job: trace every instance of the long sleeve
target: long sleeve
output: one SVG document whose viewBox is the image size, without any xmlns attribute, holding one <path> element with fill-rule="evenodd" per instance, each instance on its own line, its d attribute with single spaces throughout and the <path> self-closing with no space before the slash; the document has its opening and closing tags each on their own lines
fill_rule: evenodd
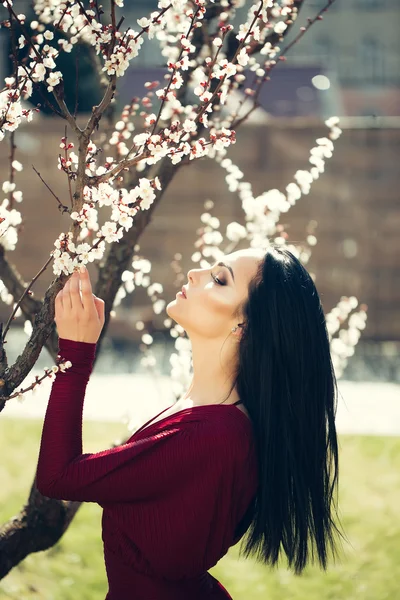
<svg viewBox="0 0 400 600">
<path fill-rule="evenodd" d="M 196 427 L 202 427 L 199 423 L 191 423 L 190 429 L 180 427 L 178 423 L 168 425 L 160 432 L 145 437 L 140 436 L 125 444 L 96 453 L 82 454 L 82 419 L 84 395 L 91 370 L 95 352 L 95 345 L 59 339 L 59 352 L 62 357 L 72 362 L 72 367 L 64 373 L 58 372 L 53 384 L 43 426 L 36 478 L 37 488 L 43 495 L 66 500 L 89 501 L 100 503 L 151 500 L 158 497 L 183 481 L 189 480 L 210 468 L 210 459 L 207 442 L 221 445 L 216 432 L 202 432 L 201 436 L 191 435 Z M 202 443 L 197 442 L 201 437 Z"/>
</svg>

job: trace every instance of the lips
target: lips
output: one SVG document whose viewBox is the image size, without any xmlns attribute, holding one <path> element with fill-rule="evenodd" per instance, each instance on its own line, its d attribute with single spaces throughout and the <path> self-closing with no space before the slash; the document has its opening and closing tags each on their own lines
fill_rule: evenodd
<svg viewBox="0 0 400 600">
<path fill-rule="evenodd" d="M 187 299 L 186 293 L 184 288 L 182 287 L 181 291 L 185 298 Z"/>
</svg>

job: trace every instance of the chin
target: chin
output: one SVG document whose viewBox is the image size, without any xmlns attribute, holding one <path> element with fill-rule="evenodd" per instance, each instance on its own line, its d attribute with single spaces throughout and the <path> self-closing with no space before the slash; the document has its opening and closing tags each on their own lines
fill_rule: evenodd
<svg viewBox="0 0 400 600">
<path fill-rule="evenodd" d="M 171 318 L 177 322 L 178 322 L 176 318 L 174 316 L 174 308 L 177 304 L 176 300 L 174 298 L 173 300 L 169 302 L 166 306 L 165 310 L 167 315 Z"/>
</svg>

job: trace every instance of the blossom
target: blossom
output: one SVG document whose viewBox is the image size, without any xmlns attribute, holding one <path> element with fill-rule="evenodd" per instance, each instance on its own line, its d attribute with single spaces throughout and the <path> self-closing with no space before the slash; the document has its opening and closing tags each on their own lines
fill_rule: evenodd
<svg viewBox="0 0 400 600">
<path fill-rule="evenodd" d="M 5 193 L 9 193 L 15 190 L 16 185 L 15 183 L 11 183 L 8 181 L 4 181 L 2 187 L 3 192 Z"/>
<path fill-rule="evenodd" d="M 331 128 L 339 124 L 339 117 L 335 116 L 333 116 L 326 120 L 325 123 L 327 126 L 327 127 Z"/>
<path fill-rule="evenodd" d="M 232 222 L 227 226 L 226 231 L 226 237 L 230 240 L 236 242 L 240 241 L 242 239 L 246 238 L 247 234 L 246 228 L 236 222 Z"/>
<path fill-rule="evenodd" d="M 52 56 L 47 56 L 43 58 L 43 64 L 46 68 L 51 69 L 55 68 L 56 64 Z"/>
<path fill-rule="evenodd" d="M 137 20 L 138 25 L 143 28 L 148 28 L 151 24 L 151 20 L 145 17 L 142 18 Z"/>
<path fill-rule="evenodd" d="M 285 22 L 281 21 L 277 23 L 276 23 L 274 27 L 275 34 L 276 33 L 280 35 L 283 34 L 286 29 L 287 29 L 287 25 Z"/>
<path fill-rule="evenodd" d="M 144 178 L 139 178 L 139 185 L 136 189 L 141 199 L 140 206 L 141 210 L 145 210 L 149 208 L 153 202 L 155 198 L 155 194 L 154 190 L 151 185 L 151 183 L 148 179 Z"/>
<path fill-rule="evenodd" d="M 72 51 L 73 45 L 66 40 L 65 39 L 62 39 L 58 40 L 58 43 L 62 48 L 64 52 L 69 53 Z"/>
<path fill-rule="evenodd" d="M 189 133 L 196 132 L 197 128 L 196 122 L 192 120 L 188 119 L 187 119 L 183 122 L 182 126 L 183 130 L 187 133 Z"/>
<path fill-rule="evenodd" d="M 146 132 L 145 133 L 137 134 L 138 135 L 134 136 L 133 141 L 136 146 L 140 146 L 144 145 L 150 136 L 150 133 Z M 153 115 L 154 117 L 155 119 L 155 115 Z"/>
<path fill-rule="evenodd" d="M 117 241 L 121 238 L 123 234 L 122 229 L 117 230 L 117 225 L 115 222 L 107 221 L 100 230 L 97 235 L 101 234 L 105 239 L 106 243 L 112 243 Z"/>
<path fill-rule="evenodd" d="M 50 92 L 60 83 L 62 77 L 62 73 L 60 71 L 56 71 L 51 73 L 50 74 L 46 81 L 48 84 L 47 90 Z"/>
<path fill-rule="evenodd" d="M 246 47 L 245 47 L 243 48 L 242 48 L 237 57 L 237 61 L 239 65 L 243 66 L 243 67 L 247 65 L 249 61 L 249 56 Z"/>
<path fill-rule="evenodd" d="M 20 171 L 24 170 L 23 169 L 23 166 L 19 161 L 15 160 L 12 162 L 12 166 L 15 170 Z"/>
<path fill-rule="evenodd" d="M 246 36 L 250 28 L 250 24 L 249 23 L 239 24 L 239 32 L 236 37 L 239 41 L 243 41 L 243 40 Z"/>
<path fill-rule="evenodd" d="M 31 66 L 34 65 L 34 69 L 31 73 L 31 77 L 35 82 L 39 82 L 44 80 L 46 73 L 46 69 L 43 63 L 31 63 L 30 67 Z"/>
</svg>

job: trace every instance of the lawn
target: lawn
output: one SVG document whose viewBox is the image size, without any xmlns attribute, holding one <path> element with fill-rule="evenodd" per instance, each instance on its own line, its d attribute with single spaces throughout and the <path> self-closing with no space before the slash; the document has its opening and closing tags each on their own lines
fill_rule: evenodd
<svg viewBox="0 0 400 600">
<path fill-rule="evenodd" d="M 228 553 L 210 572 L 222 582 L 236 600 L 400 600 L 400 438 L 360 436 L 340 436 L 340 517 L 350 544 L 344 542 L 341 560 L 331 565 L 326 573 L 313 566 L 307 567 L 302 576 L 297 577 L 287 570 L 284 560 L 276 571 L 250 560 L 239 558 L 240 543 L 231 549 Z M 95 504 L 83 504 L 61 541 L 53 549 L 32 555 L 14 569 L 0 583 L 0 597 L 5 600 L 104 600 L 107 589 L 100 530 L 101 508 Z M 17 513 L 27 497 L 36 465 L 42 422 L 17 420 L 5 417 L 0 418 L 0 451 L 3 458 L 0 467 L 0 518 L 2 523 Z M 84 422 L 85 451 L 97 451 L 108 447 L 111 442 L 125 434 L 123 424 Z"/>
</svg>

